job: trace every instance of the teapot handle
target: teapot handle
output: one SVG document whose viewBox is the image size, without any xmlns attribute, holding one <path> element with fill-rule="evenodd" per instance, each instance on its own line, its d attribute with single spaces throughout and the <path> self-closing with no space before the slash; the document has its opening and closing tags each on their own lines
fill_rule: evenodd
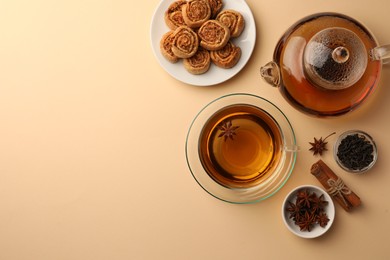
<svg viewBox="0 0 390 260">
<path fill-rule="evenodd" d="M 260 68 L 260 73 L 262 78 L 273 87 L 278 87 L 280 83 L 281 76 L 279 67 L 275 62 L 271 61 L 272 62 L 268 62 L 267 64 Z"/>
<path fill-rule="evenodd" d="M 370 52 L 370 57 L 374 60 L 382 60 L 383 64 L 390 63 L 390 44 L 386 44 L 388 45 L 384 45 L 373 48 Z"/>
</svg>

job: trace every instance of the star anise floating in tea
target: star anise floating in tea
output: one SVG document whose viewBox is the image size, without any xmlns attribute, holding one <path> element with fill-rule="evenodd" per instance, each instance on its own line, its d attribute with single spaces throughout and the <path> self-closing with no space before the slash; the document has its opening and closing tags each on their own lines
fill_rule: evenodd
<svg viewBox="0 0 390 260">
<path fill-rule="evenodd" d="M 322 156 L 323 152 L 328 150 L 326 147 L 327 144 L 326 139 L 331 136 L 337 133 L 335 132 L 332 133 L 324 138 L 323 140 L 322 136 L 320 139 L 316 139 L 314 136 L 314 142 L 310 142 L 308 143 L 312 146 L 309 150 L 313 152 L 313 156 L 314 155 L 320 154 L 318 155 Z"/>
<path fill-rule="evenodd" d="M 328 205 L 328 201 L 325 200 L 323 193 L 319 196 L 314 192 L 310 192 L 307 188 L 298 190 L 296 198 L 294 202 L 288 201 L 288 205 L 286 208 L 287 212 L 289 212 L 289 218 L 293 220 L 294 224 L 298 225 L 301 231 L 306 231 L 310 232 L 316 224 L 320 225 L 321 227 L 325 227 L 329 221 L 329 219 L 325 211 L 326 206 Z"/>
<path fill-rule="evenodd" d="M 233 126 L 232 122 L 230 120 L 226 122 L 220 127 L 221 132 L 218 137 L 224 137 L 224 141 L 226 141 L 229 137 L 232 141 L 233 140 L 236 133 L 235 131 L 240 127 L 238 126 Z"/>
</svg>

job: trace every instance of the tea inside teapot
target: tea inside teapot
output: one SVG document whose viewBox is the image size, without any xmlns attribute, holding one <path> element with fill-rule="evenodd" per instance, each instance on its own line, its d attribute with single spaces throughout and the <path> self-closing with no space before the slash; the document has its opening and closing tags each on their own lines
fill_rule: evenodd
<svg viewBox="0 0 390 260">
<path fill-rule="evenodd" d="M 345 15 L 336 13 L 319 13 L 311 15 L 300 20 L 289 28 L 277 43 L 274 53 L 273 60 L 261 68 L 261 76 L 273 86 L 278 87 L 281 93 L 288 102 L 300 111 L 316 116 L 335 116 L 344 114 L 357 108 L 377 88 L 381 72 L 382 60 L 389 56 L 390 46 L 383 46 L 379 47 L 375 39 L 363 25 L 354 19 Z"/>
<path fill-rule="evenodd" d="M 304 52 L 304 66 L 306 75 L 313 84 L 327 89 L 331 89 L 335 90 L 349 87 L 356 83 L 363 75 L 366 69 L 368 57 L 367 52 L 363 43 L 355 33 L 346 29 L 337 27 L 322 30 L 312 37 L 306 46 Z"/>
</svg>

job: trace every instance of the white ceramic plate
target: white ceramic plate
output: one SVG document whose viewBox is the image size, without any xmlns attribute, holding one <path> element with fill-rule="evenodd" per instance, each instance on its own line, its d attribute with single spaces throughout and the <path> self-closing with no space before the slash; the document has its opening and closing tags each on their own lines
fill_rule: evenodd
<svg viewBox="0 0 390 260">
<path fill-rule="evenodd" d="M 160 41 L 163 35 L 170 30 L 166 25 L 164 19 L 164 13 L 171 3 L 176 0 L 162 0 L 156 9 L 151 22 L 151 40 L 152 48 L 157 59 L 161 66 L 172 76 L 178 80 L 188 84 L 200 86 L 209 86 L 221 83 L 235 76 L 247 63 L 253 51 L 256 39 L 256 31 L 255 22 L 251 11 L 245 0 L 225 0 L 222 10 L 229 9 L 233 9 L 241 13 L 245 20 L 245 26 L 244 30 L 240 36 L 232 40 L 233 43 L 241 48 L 242 54 L 238 63 L 232 69 L 223 69 L 211 64 L 209 71 L 201 75 L 191 75 L 184 67 L 181 60 L 173 65 L 163 57 L 160 51 Z"/>
<path fill-rule="evenodd" d="M 335 208 L 332 199 L 328 193 L 322 189 L 316 186 L 310 185 L 302 185 L 304 186 L 299 186 L 292 190 L 286 197 L 282 206 L 282 217 L 284 222 L 286 226 L 291 232 L 300 237 L 305 238 L 315 238 L 320 236 L 327 232 L 332 225 L 335 215 Z M 300 229 L 289 216 L 290 215 L 287 209 L 288 205 L 288 201 L 294 202 L 297 195 L 297 191 L 301 189 L 306 189 L 310 192 L 314 192 L 318 196 L 323 194 L 326 201 L 328 201 L 328 205 L 325 208 L 325 212 L 330 220 L 324 228 L 316 224 L 311 231 L 300 231 Z"/>
</svg>

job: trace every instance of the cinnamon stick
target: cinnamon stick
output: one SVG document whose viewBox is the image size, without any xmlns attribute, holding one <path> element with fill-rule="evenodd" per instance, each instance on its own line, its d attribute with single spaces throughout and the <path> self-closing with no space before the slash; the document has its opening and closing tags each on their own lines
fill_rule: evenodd
<svg viewBox="0 0 390 260">
<path fill-rule="evenodd" d="M 341 178 L 336 175 L 322 160 L 320 160 L 311 166 L 311 174 L 315 176 L 321 183 L 332 198 L 340 204 L 346 211 L 350 211 L 352 208 L 357 207 L 361 204 L 360 198 L 343 182 Z"/>
</svg>

